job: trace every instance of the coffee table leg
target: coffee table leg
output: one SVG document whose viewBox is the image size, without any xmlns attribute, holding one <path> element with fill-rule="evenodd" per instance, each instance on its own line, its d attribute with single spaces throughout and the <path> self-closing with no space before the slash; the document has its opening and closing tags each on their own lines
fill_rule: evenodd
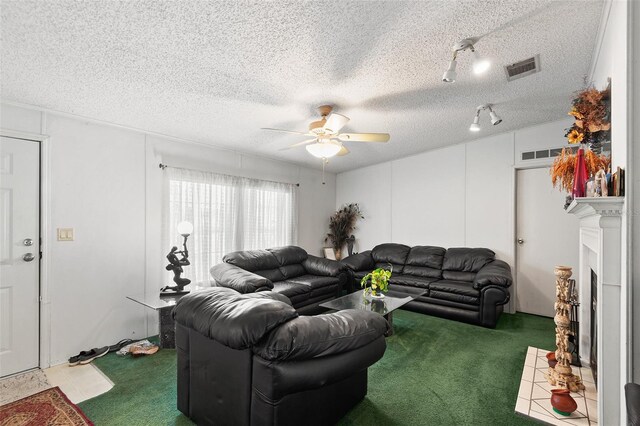
<svg viewBox="0 0 640 426">
<path fill-rule="evenodd" d="M 171 314 L 173 307 L 167 307 L 159 309 L 160 344 L 160 348 L 167 348 L 171 349 L 175 348 L 175 324 Z"/>
<path fill-rule="evenodd" d="M 388 337 L 394 334 L 393 325 L 393 312 L 391 312 L 385 315 L 384 316 L 384 317 L 387 321 L 389 324 L 389 330 L 385 333 L 385 337 Z"/>
</svg>

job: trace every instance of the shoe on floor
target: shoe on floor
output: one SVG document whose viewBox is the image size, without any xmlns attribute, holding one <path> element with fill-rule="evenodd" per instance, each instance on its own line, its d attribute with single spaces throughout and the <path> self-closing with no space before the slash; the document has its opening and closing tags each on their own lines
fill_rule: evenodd
<svg viewBox="0 0 640 426">
<path fill-rule="evenodd" d="M 70 357 L 68 361 L 68 365 L 70 366 L 74 366 L 79 364 L 81 356 L 82 357 L 84 357 L 88 355 L 89 353 L 89 351 L 81 351 L 78 355 Z"/>
<path fill-rule="evenodd" d="M 130 352 L 132 356 L 151 355 L 155 354 L 159 349 L 159 347 L 155 345 L 149 346 L 136 346 L 138 345 L 130 347 Z"/>
<path fill-rule="evenodd" d="M 79 364 L 83 365 L 87 364 L 91 362 L 95 359 L 103 356 L 109 353 L 109 348 L 110 347 L 107 346 L 100 348 L 95 348 L 89 351 L 86 355 L 82 356 L 79 357 Z"/>
<path fill-rule="evenodd" d="M 113 352 L 118 351 L 124 347 L 134 342 L 132 339 L 124 339 L 113 345 L 109 346 L 109 352 Z"/>
</svg>

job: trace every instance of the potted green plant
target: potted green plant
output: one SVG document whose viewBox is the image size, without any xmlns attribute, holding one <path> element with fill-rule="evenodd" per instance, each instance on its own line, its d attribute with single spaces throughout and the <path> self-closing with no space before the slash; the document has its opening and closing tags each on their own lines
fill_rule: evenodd
<svg viewBox="0 0 640 426">
<path fill-rule="evenodd" d="M 377 268 L 363 277 L 360 283 L 362 288 L 364 288 L 363 295 L 369 294 L 375 298 L 380 298 L 385 297 L 383 293 L 388 291 L 388 282 L 392 274 L 392 269 Z"/>
</svg>

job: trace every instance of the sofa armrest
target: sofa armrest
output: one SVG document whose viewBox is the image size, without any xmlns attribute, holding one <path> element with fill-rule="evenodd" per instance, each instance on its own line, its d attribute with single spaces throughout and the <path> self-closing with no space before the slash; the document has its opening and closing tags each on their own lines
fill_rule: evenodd
<svg viewBox="0 0 640 426">
<path fill-rule="evenodd" d="M 364 346 L 383 336 L 388 330 L 389 325 L 383 317 L 372 312 L 357 310 L 345 310 L 334 313 L 314 316 L 301 316 L 293 319 L 281 325 L 270 333 L 268 337 L 253 348 L 254 352 L 263 359 L 274 361 L 281 361 L 302 360 L 339 354 L 349 352 Z"/>
<path fill-rule="evenodd" d="M 346 268 L 340 262 L 311 255 L 308 255 L 307 259 L 302 263 L 303 267 L 304 267 L 308 274 L 324 276 L 336 277 Z"/>
<path fill-rule="evenodd" d="M 341 263 L 347 266 L 350 270 L 355 271 L 371 270 L 374 268 L 375 264 L 371 254 L 370 250 L 349 256 L 346 258 L 341 260 Z"/>
<path fill-rule="evenodd" d="M 273 289 L 273 283 L 268 279 L 233 265 L 225 263 L 221 263 L 210 268 L 210 274 L 219 286 L 233 289 L 243 294 L 269 290 Z"/>
<path fill-rule="evenodd" d="M 496 260 L 482 267 L 476 276 L 473 284 L 473 288 L 478 289 L 491 285 L 494 285 L 506 288 L 510 287 L 512 283 L 512 276 L 510 266 L 505 262 L 500 260 Z"/>
</svg>

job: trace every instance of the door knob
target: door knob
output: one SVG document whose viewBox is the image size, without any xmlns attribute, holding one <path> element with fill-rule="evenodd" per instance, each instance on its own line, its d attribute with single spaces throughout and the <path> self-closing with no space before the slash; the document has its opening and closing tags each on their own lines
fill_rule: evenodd
<svg viewBox="0 0 640 426">
<path fill-rule="evenodd" d="M 518 238 L 517 241 L 518 244 L 521 245 L 525 242 L 524 241 L 522 238 Z"/>
<path fill-rule="evenodd" d="M 26 253 L 25 255 L 24 253 L 23 260 L 26 262 L 30 262 L 34 260 L 35 258 L 34 254 L 32 253 Z"/>
<path fill-rule="evenodd" d="M 29 238 L 25 239 L 23 241 L 24 246 L 32 246 L 33 244 L 33 240 Z"/>
</svg>

